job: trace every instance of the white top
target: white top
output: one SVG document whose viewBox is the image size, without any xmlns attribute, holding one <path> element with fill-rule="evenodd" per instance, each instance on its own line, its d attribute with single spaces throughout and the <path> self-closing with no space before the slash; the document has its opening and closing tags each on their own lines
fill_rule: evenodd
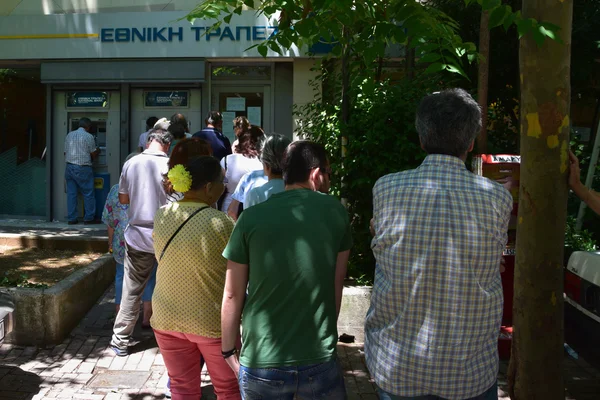
<svg viewBox="0 0 600 400">
<path fill-rule="evenodd" d="M 127 245 L 139 251 L 154 253 L 152 234 L 155 214 L 159 208 L 167 203 L 167 196 L 162 183 L 163 177 L 168 171 L 168 157 L 164 152 L 145 150 L 144 152 L 128 160 L 123 167 L 119 185 L 119 194 L 129 194 L 130 205 L 128 211 L 129 223 L 124 234 Z"/>
<path fill-rule="evenodd" d="M 64 145 L 65 159 L 67 163 L 83 166 L 91 166 L 92 164 L 91 153 L 95 151 L 96 147 L 95 141 L 93 135 L 89 133 L 83 128 L 80 128 L 71 132 L 66 136 Z"/>
<path fill-rule="evenodd" d="M 226 169 L 225 176 L 227 180 L 226 186 L 227 190 L 227 193 L 222 206 L 222 211 L 226 212 L 232 199 L 232 195 L 235 191 L 237 186 L 243 175 L 252 171 L 262 169 L 262 164 L 258 158 L 249 158 L 239 154 L 233 154 L 225 157 L 221 160 L 221 166 Z"/>
<path fill-rule="evenodd" d="M 145 132 L 141 134 L 140 133 L 138 146 L 142 148 L 144 151 L 146 148 L 147 140 L 150 130 L 149 130 Z"/>
</svg>

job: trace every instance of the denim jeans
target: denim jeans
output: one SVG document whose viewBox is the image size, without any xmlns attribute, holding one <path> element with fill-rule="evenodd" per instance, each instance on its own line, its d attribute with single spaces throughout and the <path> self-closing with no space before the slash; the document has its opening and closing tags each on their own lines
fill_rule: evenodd
<svg viewBox="0 0 600 400">
<path fill-rule="evenodd" d="M 379 388 L 378 389 L 380 400 L 445 400 L 444 398 L 436 396 L 430 395 L 410 397 L 399 396 L 386 392 Z M 467 399 L 465 400 L 498 400 L 498 394 L 497 383 L 494 383 L 491 388 L 490 388 L 483 393 L 475 397 Z"/>
<path fill-rule="evenodd" d="M 295 396 L 304 399 L 327 399 L 336 400 L 346 399 L 346 392 L 341 367 L 337 359 L 325 363 L 294 367 L 264 368 L 249 368 L 241 365 L 238 378 L 242 400 L 264 399 L 281 400 L 293 400 Z"/>
<path fill-rule="evenodd" d="M 83 166 L 66 163 L 65 175 L 67 194 L 67 201 L 68 221 L 77 221 L 78 214 L 77 209 L 77 197 L 78 191 L 81 192 L 84 200 L 84 221 L 91 221 L 95 219 L 96 207 L 94 189 L 94 181 L 93 170 L 91 166 Z"/>
<path fill-rule="evenodd" d="M 118 305 L 121 303 L 123 287 L 124 269 L 124 265 L 121 263 L 116 263 L 115 290 L 115 304 Z M 156 279 L 157 265 L 156 263 L 149 281 L 146 286 L 142 295 L 142 301 L 144 302 L 151 301 L 154 289 L 156 284 Z"/>
</svg>

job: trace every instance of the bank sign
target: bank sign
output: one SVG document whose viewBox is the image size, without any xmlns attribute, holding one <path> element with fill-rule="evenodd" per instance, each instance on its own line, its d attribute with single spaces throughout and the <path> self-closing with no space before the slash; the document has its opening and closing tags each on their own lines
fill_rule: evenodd
<svg viewBox="0 0 600 400">
<path fill-rule="evenodd" d="M 129 12 L 86 14 L 65 14 L 17 16 L 0 17 L 0 59 L 70 59 L 166 58 L 226 58 L 261 57 L 256 48 L 249 48 L 277 34 L 275 14 L 271 19 L 247 10 L 240 15 L 234 15 L 229 24 L 222 24 L 218 29 L 210 30 L 215 21 L 196 20 L 193 25 L 185 19 L 187 13 L 183 11 L 167 11 L 163 12 Z M 307 55 L 307 51 L 291 46 L 280 54 L 269 49 L 266 57 L 302 57 Z"/>
<path fill-rule="evenodd" d="M 120 43 L 139 42 L 183 42 L 185 34 L 191 36 L 192 40 L 198 42 L 203 40 L 207 42 L 214 41 L 264 41 L 277 33 L 277 27 L 273 26 L 227 26 L 210 31 L 209 27 L 191 26 L 187 31 L 182 27 L 151 27 L 137 28 L 133 27 L 123 28 L 102 28 L 100 32 L 100 40 L 104 43 L 111 43 L 116 42 Z"/>
</svg>

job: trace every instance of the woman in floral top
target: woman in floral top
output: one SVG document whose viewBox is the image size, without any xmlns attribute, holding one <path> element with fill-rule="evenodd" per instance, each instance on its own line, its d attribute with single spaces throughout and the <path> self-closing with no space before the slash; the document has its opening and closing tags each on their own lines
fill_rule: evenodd
<svg viewBox="0 0 600 400">
<path fill-rule="evenodd" d="M 108 231 L 109 252 L 113 254 L 116 264 L 115 291 L 115 295 L 116 313 L 119 311 L 122 293 L 124 270 L 125 246 L 124 231 L 128 223 L 128 214 L 127 216 L 128 205 L 121 204 L 118 199 L 118 184 L 115 184 L 111 189 L 108 195 L 102 215 L 102 222 L 107 225 Z M 151 301 L 156 281 L 156 265 L 142 296 L 143 306 L 143 315 L 142 328 L 150 328 L 150 318 L 152 314 L 152 305 Z"/>
</svg>

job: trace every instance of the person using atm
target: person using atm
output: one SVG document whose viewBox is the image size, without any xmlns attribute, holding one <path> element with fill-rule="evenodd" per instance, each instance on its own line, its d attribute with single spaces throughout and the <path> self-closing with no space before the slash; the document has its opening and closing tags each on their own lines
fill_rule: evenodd
<svg viewBox="0 0 600 400">
<path fill-rule="evenodd" d="M 597 214 L 600 214 L 600 194 L 591 189 L 586 187 L 580 180 L 580 171 L 579 160 L 572 151 L 569 151 L 570 168 L 569 177 L 569 186 L 580 199 Z"/>
<path fill-rule="evenodd" d="M 94 189 L 94 176 L 92 166 L 93 160 L 97 158 L 100 153 L 99 149 L 92 134 L 93 126 L 90 119 L 84 117 L 79 120 L 79 129 L 68 133 L 65 139 L 64 152 L 66 164 L 65 173 L 67 196 L 68 225 L 78 224 L 77 195 L 80 191 L 84 199 L 84 224 L 98 224 L 102 222 L 95 219 L 96 207 Z"/>
</svg>

